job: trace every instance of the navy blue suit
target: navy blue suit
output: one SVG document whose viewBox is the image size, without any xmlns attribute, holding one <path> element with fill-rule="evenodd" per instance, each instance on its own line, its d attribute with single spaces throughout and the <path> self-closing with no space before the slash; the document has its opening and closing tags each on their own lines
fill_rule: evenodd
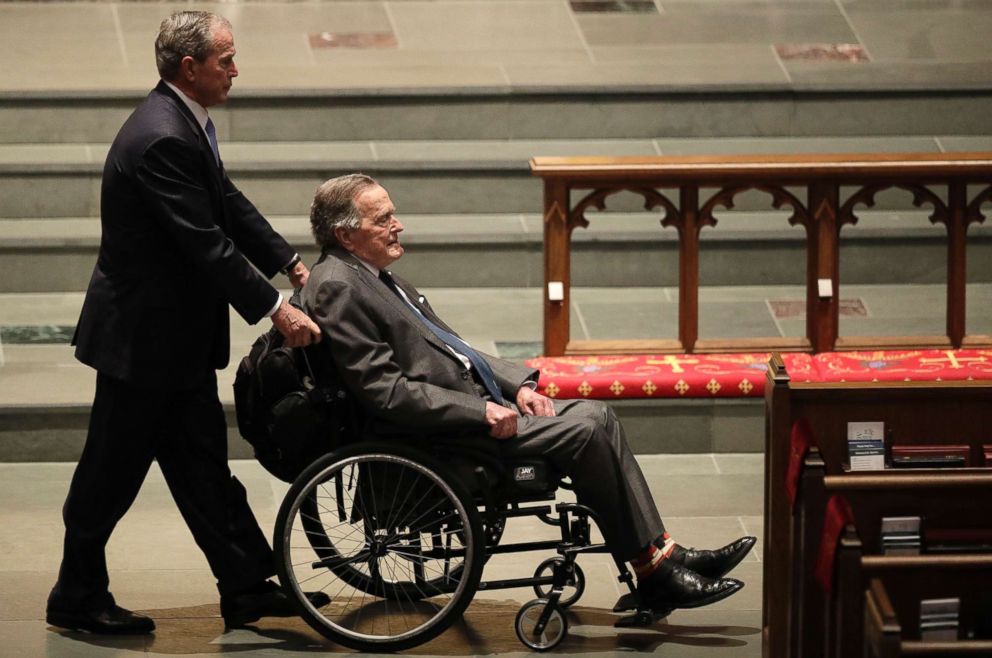
<svg viewBox="0 0 992 658">
<path fill-rule="evenodd" d="M 233 184 L 215 160 L 206 137 L 189 108 L 161 81 L 123 125 L 109 152 L 104 169 L 101 205 L 102 240 L 74 339 L 77 359 L 97 369 L 97 385 L 86 445 L 74 475 L 63 512 L 66 529 L 63 562 L 48 607 L 63 609 L 98 609 L 113 602 L 103 551 L 113 529 L 132 503 L 152 461 L 157 459 L 179 508 L 212 569 L 222 594 L 245 588 L 274 574 L 271 551 L 249 508 L 243 486 L 230 474 L 227 462 L 226 423 L 216 387 L 216 371 L 229 363 L 229 304 L 249 323 L 259 322 L 275 304 L 279 294 L 267 280 L 289 263 L 295 252 Z"/>
</svg>

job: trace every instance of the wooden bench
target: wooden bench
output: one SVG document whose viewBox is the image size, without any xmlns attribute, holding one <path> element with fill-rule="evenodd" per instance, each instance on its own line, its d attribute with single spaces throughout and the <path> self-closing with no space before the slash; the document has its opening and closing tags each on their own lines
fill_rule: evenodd
<svg viewBox="0 0 992 658">
<path fill-rule="evenodd" d="M 773 658 L 795 655 L 801 648 L 793 606 L 810 599 L 797 590 L 801 573 L 803 587 L 808 587 L 809 565 L 797 566 L 794 556 L 808 554 L 807 546 L 818 540 L 820 529 L 815 521 L 794 514 L 792 504 L 797 492 L 788 483 L 795 484 L 803 456 L 792 453 L 796 428 L 815 428 L 815 444 L 819 446 L 825 491 L 840 492 L 847 486 L 867 486 L 876 479 L 882 487 L 904 481 L 930 477 L 922 471 L 845 474 L 847 423 L 854 421 L 883 421 L 894 442 L 901 445 L 921 445 L 963 443 L 971 447 L 976 465 L 984 462 L 984 445 L 989 442 L 992 425 L 992 382 L 792 382 L 781 359 L 773 358 L 767 374 L 766 396 L 765 495 L 763 627 L 766 656 Z M 907 493 L 904 503 L 915 503 L 914 493 Z"/>
<path fill-rule="evenodd" d="M 865 630 L 863 649 L 865 658 L 898 658 L 904 656 L 927 656 L 935 658 L 947 656 L 992 656 L 992 639 L 960 639 L 956 641 L 937 641 L 920 639 L 919 617 L 919 602 L 923 596 L 918 592 L 906 593 L 907 585 L 915 584 L 910 580 L 892 579 L 884 582 L 881 578 L 873 578 L 869 583 L 865 596 L 864 626 Z M 992 570 L 987 568 L 981 571 L 967 570 L 967 580 L 955 590 L 939 590 L 946 594 L 961 595 L 963 591 L 971 590 L 970 595 L 976 587 L 986 592 L 992 589 Z M 963 613 L 967 608 L 968 598 L 963 598 L 962 603 Z"/>
<path fill-rule="evenodd" d="M 895 556 L 882 555 L 882 518 L 915 515 L 922 518 L 925 550 L 928 538 L 940 529 L 992 531 L 992 520 L 975 511 L 992 507 L 992 468 L 894 470 L 826 476 L 824 463 L 815 448 L 806 458 L 796 500 L 791 556 L 793 568 L 791 628 L 803 630 L 792 635 L 791 656 L 857 656 L 861 646 L 864 591 L 870 577 L 888 577 L 912 570 L 934 569 L 933 577 L 950 584 L 969 572 L 992 568 L 992 555 L 929 555 Z M 830 533 L 824 514 L 831 496 L 842 496 L 853 517 L 840 536 Z M 825 556 L 833 556 L 831 574 L 823 571 Z"/>
<path fill-rule="evenodd" d="M 889 594 L 889 601 L 907 622 L 903 627 L 904 638 L 920 640 L 920 601 L 926 599 L 957 598 L 961 600 L 960 623 L 967 626 L 976 614 L 974 601 L 992 588 L 992 554 L 949 554 L 908 556 L 862 555 L 858 535 L 852 525 L 843 539 L 837 562 L 838 570 L 832 608 L 826 655 L 838 658 L 861 654 L 868 632 L 864 625 L 866 594 L 873 580 L 884 584 Z"/>
</svg>

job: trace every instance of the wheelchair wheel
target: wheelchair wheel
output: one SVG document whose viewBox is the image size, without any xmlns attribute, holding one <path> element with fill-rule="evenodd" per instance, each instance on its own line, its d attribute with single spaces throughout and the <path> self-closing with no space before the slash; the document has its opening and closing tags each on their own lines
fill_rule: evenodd
<svg viewBox="0 0 992 658">
<path fill-rule="evenodd" d="M 568 607 L 577 602 L 584 592 L 585 584 L 584 574 L 579 565 L 573 562 L 572 567 L 573 571 L 566 583 L 561 596 L 557 603 L 562 607 Z M 535 571 L 534 577 L 539 578 L 551 576 L 556 565 L 564 562 L 563 557 L 548 558 L 540 564 Z M 539 598 L 548 598 L 552 590 L 552 585 L 534 585 L 533 590 Z"/>
<path fill-rule="evenodd" d="M 280 508 L 274 541 L 279 577 L 284 587 L 295 596 L 305 622 L 334 642 L 362 652 L 388 652 L 411 648 L 432 639 L 461 617 L 478 587 L 484 560 L 484 543 L 479 512 L 461 486 L 435 460 L 403 446 L 357 443 L 330 454 L 314 463 L 294 482 Z M 331 603 L 320 609 L 314 608 L 303 592 L 321 590 L 331 597 Z"/>
<path fill-rule="evenodd" d="M 516 615 L 515 624 L 515 629 L 518 639 L 527 647 L 536 651 L 548 651 L 559 645 L 567 633 L 568 627 L 568 621 L 558 606 L 552 606 L 547 620 L 543 628 L 538 632 L 540 618 L 550 604 L 548 599 L 534 599 L 523 605 Z"/>
</svg>

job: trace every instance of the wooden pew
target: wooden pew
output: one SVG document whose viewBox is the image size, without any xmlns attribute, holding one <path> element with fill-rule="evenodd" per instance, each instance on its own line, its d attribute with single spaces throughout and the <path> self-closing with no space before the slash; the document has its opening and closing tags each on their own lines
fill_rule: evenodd
<svg viewBox="0 0 992 658">
<path fill-rule="evenodd" d="M 865 593 L 864 618 L 865 631 L 863 649 L 865 658 L 898 658 L 904 656 L 948 657 L 953 656 L 992 656 L 992 640 L 961 639 L 956 641 L 921 640 L 918 617 L 920 597 L 915 599 L 915 606 L 910 605 L 911 600 L 905 597 L 895 599 L 889 592 L 889 587 L 895 587 L 894 582 L 884 582 L 879 578 L 872 578 Z M 972 579 L 987 590 L 992 587 L 992 575 L 987 568 L 984 572 L 969 573 Z M 897 606 L 893 601 L 901 601 Z"/>
<path fill-rule="evenodd" d="M 921 516 L 925 528 L 988 529 L 992 524 L 984 515 L 974 513 L 992 505 L 992 469 L 936 469 L 827 475 L 819 451 L 814 448 L 806 458 L 797 497 L 792 540 L 792 607 L 789 628 L 802 630 L 792 634 L 789 655 L 807 658 L 823 656 L 844 657 L 859 654 L 861 643 L 862 596 L 869 577 L 908 566 L 931 566 L 960 569 L 992 567 L 992 555 L 958 556 L 957 562 L 952 556 L 883 556 L 881 522 L 884 517 Z M 849 505 L 854 523 L 840 536 L 835 555 L 831 606 L 826 605 L 824 588 L 817 580 L 815 570 L 823 549 L 824 512 L 829 497 L 841 494 Z M 836 535 L 829 539 L 838 542 Z"/>
<path fill-rule="evenodd" d="M 802 549 L 794 537 L 810 532 L 818 538 L 820 529 L 810 522 L 805 529 L 793 527 L 799 522 L 794 516 L 788 486 L 792 432 L 800 419 L 805 419 L 815 430 L 826 478 L 843 475 L 847 455 L 846 425 L 854 421 L 882 421 L 899 445 L 966 444 L 972 447 L 973 463 L 983 464 L 984 454 L 983 445 L 989 443 L 992 420 L 992 382 L 870 383 L 792 383 L 780 359 L 773 356 L 767 375 L 766 390 L 765 501 L 764 527 L 765 551 L 763 566 L 763 610 L 764 656 L 778 658 L 796 655 L 799 643 L 794 607 L 799 606 L 794 585 L 798 578 L 794 558 Z M 918 478 L 926 474 L 911 470 L 909 478 Z M 886 475 L 905 476 L 906 471 Z"/>
</svg>

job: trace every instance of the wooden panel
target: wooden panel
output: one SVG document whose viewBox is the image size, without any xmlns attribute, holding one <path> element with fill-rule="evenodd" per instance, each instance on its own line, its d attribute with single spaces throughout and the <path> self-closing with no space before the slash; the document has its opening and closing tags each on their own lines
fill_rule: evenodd
<svg viewBox="0 0 992 658">
<path fill-rule="evenodd" d="M 793 579 L 790 552 L 783 549 L 794 544 L 793 516 L 786 491 L 791 429 L 797 420 L 804 417 L 812 427 L 826 471 L 824 486 L 831 492 L 861 492 L 859 499 L 870 499 L 872 486 L 886 492 L 885 497 L 902 510 L 918 506 L 921 491 L 936 486 L 951 490 L 960 486 L 980 489 L 986 506 L 992 506 L 992 471 L 985 469 L 924 470 L 845 474 L 842 467 L 847 459 L 847 422 L 852 421 L 882 421 L 899 445 L 968 444 L 972 451 L 972 463 L 982 464 L 983 445 L 992 442 L 992 386 L 989 382 L 791 383 L 779 356 L 773 356 L 766 379 L 765 512 L 765 538 L 763 618 L 768 645 L 765 654 L 774 658 L 790 655 L 790 649 L 799 646 L 789 622 Z M 873 548 L 879 541 L 875 530 L 867 540 Z"/>
<path fill-rule="evenodd" d="M 570 344 L 568 320 L 571 232 L 577 226 L 587 226 L 586 208 L 604 208 L 607 198 L 623 189 L 644 196 L 646 209 L 665 208 L 662 225 L 679 230 L 679 349 L 663 344 L 661 352 L 736 351 L 807 349 L 818 353 L 835 349 L 942 348 L 969 346 L 992 346 L 992 338 L 966 336 L 966 240 L 968 224 L 985 221 L 980 207 L 992 197 L 992 186 L 969 199 L 967 185 L 992 183 L 992 153 L 983 153 L 807 154 L 669 157 L 534 157 L 530 163 L 532 173 L 545 179 L 545 280 L 564 283 L 565 301 L 545 303 L 545 355 L 578 354 L 593 354 L 594 346 Z M 793 211 L 787 222 L 806 227 L 806 342 L 800 348 L 776 338 L 709 340 L 699 338 L 699 228 L 716 224 L 712 211 L 718 206 L 732 207 L 735 195 L 753 188 L 771 195 L 771 207 Z M 839 227 L 857 222 L 855 207 L 873 205 L 875 194 L 891 186 L 912 192 L 915 206 L 932 206 L 932 221 L 947 226 L 947 277 L 946 336 L 839 337 L 840 259 Z M 652 348 L 636 341 L 610 341 L 607 353 L 633 353 Z M 822 279 L 831 282 L 832 294 L 820 297 L 818 284 Z M 840 186 L 853 186 L 858 190 L 841 204 Z M 678 189 L 678 207 L 659 189 Z M 570 191 L 585 192 L 574 206 L 570 206 Z M 786 188 L 805 187 L 804 200 Z"/>
</svg>

